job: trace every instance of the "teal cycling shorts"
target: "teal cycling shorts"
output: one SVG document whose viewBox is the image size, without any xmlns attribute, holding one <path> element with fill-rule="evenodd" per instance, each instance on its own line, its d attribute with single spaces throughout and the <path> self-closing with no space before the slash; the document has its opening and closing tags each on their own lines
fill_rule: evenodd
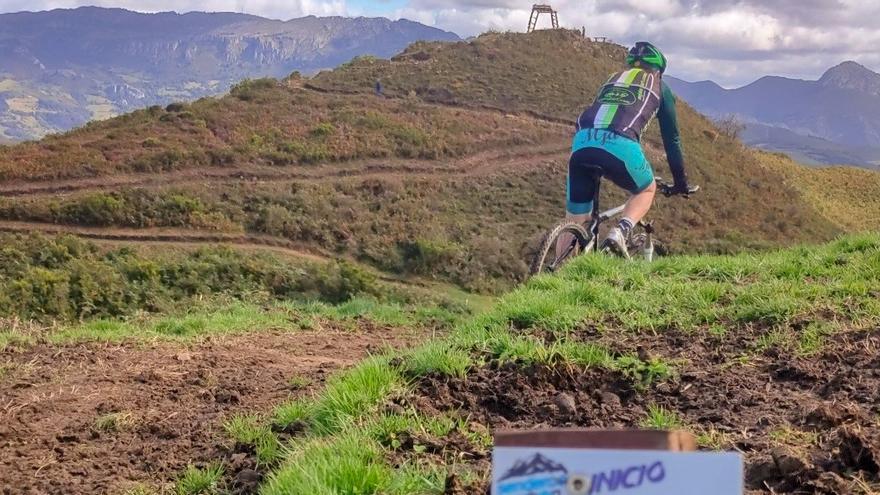
<svg viewBox="0 0 880 495">
<path fill-rule="evenodd" d="M 574 137 L 570 161 L 567 188 L 567 211 L 572 214 L 583 214 L 591 212 L 596 191 L 595 167 L 601 168 L 604 176 L 620 187 L 634 194 L 641 192 L 654 181 L 654 174 L 651 166 L 638 142 L 605 129 L 581 129 Z"/>
</svg>

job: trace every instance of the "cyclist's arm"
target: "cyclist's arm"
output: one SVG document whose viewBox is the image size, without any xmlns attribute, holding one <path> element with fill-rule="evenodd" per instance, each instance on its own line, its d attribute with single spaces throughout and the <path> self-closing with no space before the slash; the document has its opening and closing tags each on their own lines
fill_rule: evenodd
<svg viewBox="0 0 880 495">
<path fill-rule="evenodd" d="M 658 113 L 658 119 L 662 138 L 669 165 L 676 185 L 683 187 L 687 187 L 687 178 L 684 167 L 684 160 L 682 151 L 675 104 L 675 97 L 667 84 L 663 81 L 661 104 Z"/>
</svg>

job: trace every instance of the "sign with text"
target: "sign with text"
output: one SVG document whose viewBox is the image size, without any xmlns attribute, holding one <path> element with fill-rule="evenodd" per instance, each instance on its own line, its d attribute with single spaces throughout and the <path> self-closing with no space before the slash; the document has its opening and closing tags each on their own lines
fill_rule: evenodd
<svg viewBox="0 0 880 495">
<path fill-rule="evenodd" d="M 622 450 L 512 447 L 495 447 L 493 455 L 492 495 L 587 495 L 610 494 L 633 495 L 743 495 L 743 463 L 740 454 L 730 453 L 675 452 L 653 450 Z"/>
</svg>

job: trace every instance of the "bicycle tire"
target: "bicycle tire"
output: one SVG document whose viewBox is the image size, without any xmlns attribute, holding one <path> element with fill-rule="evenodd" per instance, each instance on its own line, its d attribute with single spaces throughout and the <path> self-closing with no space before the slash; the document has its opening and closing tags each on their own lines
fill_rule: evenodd
<svg viewBox="0 0 880 495">
<path fill-rule="evenodd" d="M 552 255 L 553 262 L 552 266 L 556 269 L 580 254 L 588 252 L 592 249 L 591 236 L 582 224 L 574 222 L 562 222 L 546 233 L 541 240 L 540 245 L 530 265 L 529 273 L 531 277 L 545 272 L 545 264 Z M 557 260 L 555 251 L 558 238 L 565 233 L 574 235 L 575 239 L 574 249 L 561 260 Z"/>
</svg>

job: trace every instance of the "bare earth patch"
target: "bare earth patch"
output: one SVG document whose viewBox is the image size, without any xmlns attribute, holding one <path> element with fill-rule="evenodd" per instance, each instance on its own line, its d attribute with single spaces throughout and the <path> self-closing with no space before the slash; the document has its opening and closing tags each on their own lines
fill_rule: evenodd
<svg viewBox="0 0 880 495">
<path fill-rule="evenodd" d="M 616 372 L 597 369 L 524 367 L 514 364 L 484 367 L 472 371 L 466 378 L 429 377 L 421 382 L 416 405 L 425 413 L 456 412 L 493 429 L 504 428 L 523 429 L 557 427 L 633 428 L 642 425 L 652 407 L 661 407 L 673 414 L 682 427 L 695 431 L 706 448 L 720 448 L 742 452 L 746 462 L 746 483 L 750 493 L 834 494 L 851 493 L 876 493 L 880 478 L 880 329 L 844 332 L 831 337 L 820 353 L 806 358 L 784 350 L 770 349 L 741 363 L 738 359 L 754 336 L 732 334 L 724 338 L 674 332 L 658 335 L 599 335 L 589 331 L 582 337 L 624 352 L 635 352 L 643 356 L 662 356 L 678 364 L 678 375 L 644 389 L 633 389 L 630 379 Z M 489 469 L 486 461 L 473 463 L 478 471 Z"/>
<path fill-rule="evenodd" d="M 320 387 L 329 375 L 389 346 L 403 347 L 420 337 L 416 331 L 367 326 L 356 333 L 331 330 L 316 332 L 278 333 L 266 332 L 212 340 L 187 346 L 166 343 L 144 344 L 84 344 L 59 347 L 43 344 L 22 349 L 8 348 L 0 354 L 0 364 L 6 370 L 0 381 L 0 494 L 91 494 L 120 493 L 139 481 L 160 486 L 173 480 L 189 463 L 222 458 L 231 445 L 221 425 L 235 414 L 266 411 L 283 400 Z"/>
</svg>

